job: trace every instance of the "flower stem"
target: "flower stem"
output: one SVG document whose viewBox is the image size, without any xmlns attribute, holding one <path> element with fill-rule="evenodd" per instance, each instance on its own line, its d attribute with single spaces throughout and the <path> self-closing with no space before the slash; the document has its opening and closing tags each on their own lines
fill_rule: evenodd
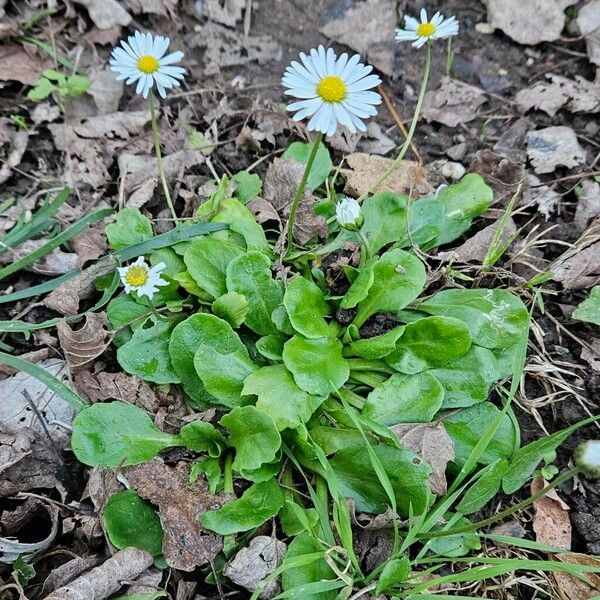
<svg viewBox="0 0 600 600">
<path fill-rule="evenodd" d="M 452 37 L 448 37 L 447 51 L 446 72 L 446 76 L 450 79 L 452 76 L 452 71 L 454 59 L 454 53 L 452 45 Z"/>
<path fill-rule="evenodd" d="M 158 129 L 154 94 L 151 93 L 149 97 L 149 104 L 151 116 L 152 133 L 158 169 L 165 197 L 173 218 L 175 225 L 179 223 L 171 197 L 165 174 L 162 156 Z"/>
<path fill-rule="evenodd" d="M 225 456 L 223 482 L 223 491 L 226 493 L 234 493 L 233 482 L 232 463 L 233 459 L 233 455 L 231 451 L 228 451 Z"/>
<path fill-rule="evenodd" d="M 363 243 L 364 251 L 361 256 L 361 264 L 364 264 L 372 255 L 371 246 L 369 241 L 362 229 L 358 229 L 358 233 Z"/>
<path fill-rule="evenodd" d="M 296 213 L 303 194 L 319 147 L 324 133 L 318 132 L 312 147 L 303 175 L 292 202 L 288 221 L 287 242 L 287 251 L 289 252 L 293 247 L 293 237 Z"/>
<path fill-rule="evenodd" d="M 367 196 L 371 194 L 380 187 L 395 170 L 404 157 L 411 143 L 420 115 L 424 98 L 428 83 L 430 73 L 431 61 L 431 47 L 429 42 L 425 47 L 425 64 L 423 78 L 414 114 L 408 134 L 402 147 L 397 157 L 390 166 L 377 181 L 373 184 L 364 192 L 360 196 L 357 200 L 361 202 L 365 200 Z"/>
</svg>

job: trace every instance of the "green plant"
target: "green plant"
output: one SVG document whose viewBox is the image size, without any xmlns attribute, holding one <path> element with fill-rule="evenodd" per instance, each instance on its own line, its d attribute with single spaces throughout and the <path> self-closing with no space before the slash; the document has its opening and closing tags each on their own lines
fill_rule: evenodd
<svg viewBox="0 0 600 600">
<path fill-rule="evenodd" d="M 55 70 L 45 70 L 32 89 L 28 92 L 27 96 L 30 100 L 39 101 L 46 99 L 50 95 L 54 94 L 59 106 L 64 110 L 65 103 L 71 98 L 79 96 L 86 92 L 92 82 L 87 77 L 77 74 L 67 75 Z"/>
</svg>

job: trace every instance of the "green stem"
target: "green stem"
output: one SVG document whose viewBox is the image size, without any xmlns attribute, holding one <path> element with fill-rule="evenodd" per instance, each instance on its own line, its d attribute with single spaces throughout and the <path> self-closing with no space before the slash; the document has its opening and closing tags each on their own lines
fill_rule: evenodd
<svg viewBox="0 0 600 600">
<path fill-rule="evenodd" d="M 361 255 L 361 267 L 369 259 L 371 258 L 372 254 L 371 246 L 365 234 L 362 229 L 358 229 L 358 233 L 363 243 L 364 251 Z"/>
<path fill-rule="evenodd" d="M 233 455 L 232 451 L 228 451 L 225 456 L 224 471 L 224 493 L 234 493 L 232 467 Z"/>
<path fill-rule="evenodd" d="M 452 77 L 452 70 L 454 58 L 454 52 L 452 46 L 452 37 L 448 38 L 447 50 L 446 73 L 447 77 L 450 78 Z"/>
<path fill-rule="evenodd" d="M 444 537 L 478 530 L 505 518 L 529 506 L 552 490 L 556 488 L 580 472 L 579 467 L 574 467 L 565 472 L 541 490 L 535 493 L 530 497 L 486 519 L 460 527 L 443 531 L 430 532 L 417 537 L 427 538 Z"/>
<path fill-rule="evenodd" d="M 149 104 L 151 116 L 152 133 L 158 169 L 165 197 L 175 223 L 178 224 L 179 222 L 172 200 L 168 184 L 166 179 L 163 160 L 160 146 L 160 142 L 158 128 L 154 94 L 151 93 L 149 97 Z"/>
<path fill-rule="evenodd" d="M 303 175 L 292 202 L 288 221 L 287 242 L 287 253 L 293 248 L 293 237 L 296 213 L 303 194 L 319 147 L 324 133 L 318 132 L 312 147 Z"/>
<path fill-rule="evenodd" d="M 381 186 L 394 171 L 405 156 L 413 137 L 420 115 L 424 98 L 428 83 L 430 73 L 431 61 L 431 47 L 429 42 L 425 47 L 425 64 L 423 78 L 419 95 L 416 106 L 415 111 L 407 137 L 397 157 L 390 166 L 379 179 L 366 190 L 357 200 L 361 202 L 365 200 L 367 196 L 371 194 Z"/>
</svg>

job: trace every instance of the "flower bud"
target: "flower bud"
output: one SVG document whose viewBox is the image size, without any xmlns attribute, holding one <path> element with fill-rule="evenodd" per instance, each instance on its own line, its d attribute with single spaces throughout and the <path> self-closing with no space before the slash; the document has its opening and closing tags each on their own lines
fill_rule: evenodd
<svg viewBox="0 0 600 600">
<path fill-rule="evenodd" d="M 351 231 L 357 231 L 361 226 L 364 220 L 361 211 L 360 204 L 353 198 L 346 197 L 336 204 L 336 218 L 339 224 L 344 228 Z"/>
<path fill-rule="evenodd" d="M 600 440 L 588 440 L 578 446 L 575 452 L 575 464 L 585 473 L 591 477 L 600 477 Z"/>
</svg>

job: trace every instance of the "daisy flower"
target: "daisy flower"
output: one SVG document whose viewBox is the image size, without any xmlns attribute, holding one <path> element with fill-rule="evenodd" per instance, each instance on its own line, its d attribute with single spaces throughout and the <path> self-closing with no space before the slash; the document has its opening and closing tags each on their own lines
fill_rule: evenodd
<svg viewBox="0 0 600 600">
<path fill-rule="evenodd" d="M 341 227 L 353 231 L 359 230 L 364 220 L 361 211 L 360 205 L 356 199 L 345 197 L 335 205 L 336 219 Z"/>
<path fill-rule="evenodd" d="M 396 29 L 396 41 L 412 41 L 412 47 L 420 48 L 431 39 L 439 39 L 457 35 L 459 31 L 459 25 L 454 16 L 445 19 L 440 12 L 436 12 L 429 21 L 426 9 L 422 8 L 420 13 L 421 23 L 416 18 L 406 15 L 405 18 L 405 29 Z"/>
<path fill-rule="evenodd" d="M 146 98 L 155 83 L 160 96 L 164 98 L 166 94 L 166 90 L 179 85 L 185 74 L 185 69 L 174 64 L 180 62 L 183 57 L 183 52 L 179 51 L 166 54 L 170 41 L 169 37 L 153 36 L 149 33 L 142 33 L 136 30 L 133 36 L 121 41 L 121 47 L 114 48 L 111 54 L 110 69 L 118 73 L 117 80 L 125 80 L 128 85 L 137 82 L 136 93 Z"/>
<path fill-rule="evenodd" d="M 369 90 L 382 82 L 377 75 L 371 75 L 372 66 L 362 64 L 357 53 L 350 58 L 346 52 L 337 57 L 332 48 L 326 49 L 321 45 L 316 49 L 311 49 L 310 54 L 300 53 L 301 62 L 293 61 L 287 69 L 281 83 L 286 89 L 285 94 L 300 100 L 287 106 L 287 110 L 297 113 L 292 117 L 296 122 L 308 117 L 308 131 L 317 131 L 330 136 L 334 134 L 339 123 L 353 133 L 357 130 L 365 131 L 366 127 L 362 120 L 377 114 L 375 106 L 381 103 L 381 96 L 377 93 Z"/>
<path fill-rule="evenodd" d="M 166 266 L 163 261 L 151 268 L 145 261 L 143 256 L 140 256 L 135 262 L 126 267 L 117 268 L 126 293 L 137 292 L 139 297 L 146 295 L 150 300 L 158 290 L 158 286 L 163 286 L 169 283 L 162 278 L 160 273 Z"/>
</svg>

